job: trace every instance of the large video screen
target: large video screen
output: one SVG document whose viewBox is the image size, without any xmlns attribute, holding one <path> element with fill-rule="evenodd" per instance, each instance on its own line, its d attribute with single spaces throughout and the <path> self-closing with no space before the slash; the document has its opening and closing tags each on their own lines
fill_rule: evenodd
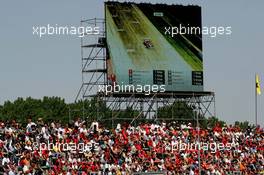
<svg viewBox="0 0 264 175">
<path fill-rule="evenodd" d="M 203 67 L 202 44 L 202 35 L 199 31 L 202 23 L 201 18 L 201 7 L 197 6 L 168 5 L 164 4 L 134 3 L 107 2 L 105 4 L 106 30 L 107 54 L 107 73 L 109 84 L 130 85 L 157 85 L 162 86 L 163 91 L 203 91 Z"/>
</svg>

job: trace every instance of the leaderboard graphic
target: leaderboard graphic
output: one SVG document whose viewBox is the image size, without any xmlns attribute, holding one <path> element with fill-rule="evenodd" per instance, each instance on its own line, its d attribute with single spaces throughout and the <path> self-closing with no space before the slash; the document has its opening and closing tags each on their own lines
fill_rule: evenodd
<svg viewBox="0 0 264 175">
<path fill-rule="evenodd" d="M 163 85 L 166 91 L 203 91 L 203 67 L 202 44 L 202 35 L 198 32 L 193 31 L 188 33 L 186 29 L 195 28 L 193 29 L 201 28 L 201 7 L 197 6 L 168 5 L 162 4 L 132 3 L 105 2 L 106 34 L 107 48 L 108 52 L 107 59 L 107 71 L 108 81 L 112 83 L 128 85 Z M 182 33 L 178 32 L 182 27 Z"/>
</svg>

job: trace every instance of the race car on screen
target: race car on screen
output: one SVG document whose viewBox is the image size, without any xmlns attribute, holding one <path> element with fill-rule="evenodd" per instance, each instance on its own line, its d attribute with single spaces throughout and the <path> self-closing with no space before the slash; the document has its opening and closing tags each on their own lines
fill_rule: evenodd
<svg viewBox="0 0 264 175">
<path fill-rule="evenodd" d="M 153 48 L 154 47 L 150 39 L 144 39 L 144 42 L 143 43 L 146 48 Z"/>
</svg>

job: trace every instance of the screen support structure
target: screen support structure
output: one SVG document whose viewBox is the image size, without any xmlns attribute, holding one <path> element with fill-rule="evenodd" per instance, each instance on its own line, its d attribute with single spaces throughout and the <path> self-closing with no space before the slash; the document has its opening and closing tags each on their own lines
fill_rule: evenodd
<svg viewBox="0 0 264 175">
<path fill-rule="evenodd" d="M 111 118 L 105 118 L 102 120 L 107 120 L 112 122 L 113 124 L 115 120 L 129 120 L 131 124 L 138 120 L 147 120 L 149 119 L 155 121 L 196 121 L 197 116 L 206 117 L 211 117 L 216 116 L 215 99 L 215 94 L 212 92 L 170 92 L 166 93 L 153 93 L 149 95 L 146 95 L 142 93 L 113 93 L 109 95 L 106 95 L 102 93 L 97 95 L 105 102 L 112 113 Z M 170 110 L 165 118 L 159 116 L 158 110 L 164 107 L 171 106 L 176 103 L 184 103 L 192 109 L 193 113 L 188 113 L 193 116 L 188 116 L 188 118 L 181 117 L 180 119 L 176 113 L 180 110 L 187 113 L 186 108 L 174 109 Z M 139 111 L 131 118 L 119 117 L 121 112 L 122 113 L 128 109 Z"/>
<path fill-rule="evenodd" d="M 198 113 L 199 116 L 208 117 L 216 116 L 215 100 L 215 96 L 214 92 L 176 92 L 154 93 L 147 95 L 143 93 L 113 93 L 107 94 L 103 93 L 99 93 L 99 85 L 108 85 L 107 74 L 107 53 L 105 25 L 105 19 L 93 18 L 94 19 L 82 20 L 81 23 L 81 27 L 99 27 L 99 35 L 88 35 L 84 34 L 84 37 L 81 37 L 81 69 L 82 83 L 74 102 L 87 100 L 96 99 L 98 105 L 99 101 L 100 101 L 105 103 L 107 108 L 111 110 L 111 117 L 105 118 L 104 113 L 99 106 L 95 108 L 96 118 L 99 121 L 107 121 L 113 124 L 115 120 L 121 120 L 125 121 L 128 120 L 132 123 L 138 120 L 142 120 L 150 119 L 156 121 L 165 121 L 170 120 L 185 121 L 191 119 L 178 118 L 174 114 L 178 111 L 172 110 L 166 118 L 159 117 L 158 112 L 160 108 L 172 105 L 178 102 L 181 102 L 192 108 L 195 113 L 192 118 L 195 122 Z M 138 111 L 132 118 L 120 117 L 120 114 L 128 109 Z M 84 115 L 86 110 L 83 104 L 83 119 L 88 118 Z M 75 110 L 74 108 L 69 110 Z"/>
</svg>

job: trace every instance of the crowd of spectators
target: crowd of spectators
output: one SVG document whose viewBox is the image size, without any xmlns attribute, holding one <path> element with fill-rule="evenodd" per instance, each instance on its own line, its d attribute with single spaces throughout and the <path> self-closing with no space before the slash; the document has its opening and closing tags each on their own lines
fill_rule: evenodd
<svg viewBox="0 0 264 175">
<path fill-rule="evenodd" d="M 244 129 L 234 126 L 224 126 L 216 125 L 212 128 L 200 129 L 190 123 L 180 124 L 176 122 L 144 123 L 134 126 L 127 124 L 119 124 L 113 129 L 107 128 L 95 121 L 88 125 L 87 123 L 78 119 L 71 124 L 63 124 L 51 121 L 46 124 L 40 117 L 36 122 L 29 119 L 27 125 L 24 126 L 14 120 L 10 121 L 0 122 L 0 174 L 9 175 L 25 174 L 34 175 L 46 174 L 53 175 L 87 175 L 93 173 L 112 175 L 131 175 L 135 172 L 165 172 L 165 174 L 199 174 L 199 168 L 202 174 L 208 174 L 223 175 L 232 172 L 239 172 L 242 174 L 257 174 L 263 173 L 264 161 L 264 133 L 262 127 Z"/>
</svg>

